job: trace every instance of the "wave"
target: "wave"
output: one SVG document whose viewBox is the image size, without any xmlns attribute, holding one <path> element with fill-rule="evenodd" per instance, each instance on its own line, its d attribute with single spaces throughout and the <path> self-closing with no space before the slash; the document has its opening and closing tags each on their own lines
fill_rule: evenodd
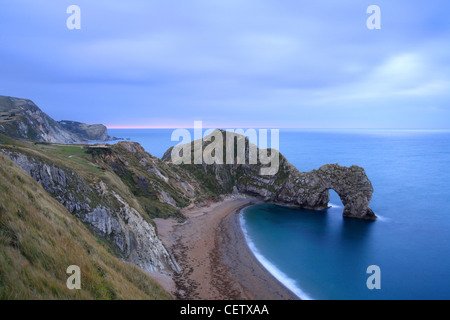
<svg viewBox="0 0 450 320">
<path fill-rule="evenodd" d="M 380 221 L 385 222 L 390 220 L 390 218 L 378 215 L 379 214 L 376 214 L 377 218 L 377 221 Z"/>
<path fill-rule="evenodd" d="M 250 249 L 256 258 L 270 274 L 271 274 L 286 287 L 301 299 L 304 300 L 314 300 L 300 288 L 295 280 L 290 278 L 273 264 L 265 257 L 262 255 L 256 247 L 248 234 L 245 220 L 243 216 L 243 210 L 242 210 L 239 217 L 240 221 L 240 225 L 244 235 L 247 243 Z"/>
<path fill-rule="evenodd" d="M 328 204 L 330 207 L 337 208 L 342 208 L 342 206 L 340 205 L 329 202 Z"/>
</svg>

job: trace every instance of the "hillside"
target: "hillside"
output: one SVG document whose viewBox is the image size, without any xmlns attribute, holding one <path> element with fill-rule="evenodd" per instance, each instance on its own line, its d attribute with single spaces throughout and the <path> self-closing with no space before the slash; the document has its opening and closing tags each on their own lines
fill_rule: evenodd
<svg viewBox="0 0 450 320">
<path fill-rule="evenodd" d="M 227 141 L 227 135 L 231 136 L 234 155 L 232 164 L 214 164 L 208 165 L 203 161 L 202 165 L 181 164 L 180 167 L 198 180 L 211 193 L 227 194 L 234 192 L 250 195 L 261 199 L 267 202 L 296 206 L 311 209 L 324 209 L 328 207 L 330 189 L 336 190 L 344 206 L 343 216 L 347 217 L 373 220 L 377 218 L 369 206 L 373 191 L 373 187 L 363 168 L 357 166 L 345 167 L 338 164 L 328 164 L 308 172 L 301 172 L 296 168 L 280 153 L 271 149 L 263 150 L 252 144 L 243 136 L 221 130 L 216 130 L 209 136 L 204 138 L 202 145 L 203 150 L 213 150 L 211 141 Z M 260 157 L 269 157 L 273 152 L 278 161 L 277 167 L 272 168 L 268 165 L 264 165 Z M 243 141 L 245 164 L 238 164 L 237 147 Z M 169 148 L 163 156 L 163 160 L 170 163 L 173 148 Z M 257 164 L 249 164 L 249 155 L 252 149 L 257 157 Z M 262 174 L 262 168 L 273 172 L 273 174 L 266 175 Z M 194 150 L 196 141 L 190 143 L 190 150 Z M 227 163 L 225 151 L 223 153 L 222 163 Z M 193 151 L 191 158 L 193 163 Z M 178 147 L 181 151 L 183 146 Z"/>
<path fill-rule="evenodd" d="M 6 157 L 0 154 L 0 224 L 0 299 L 168 299 L 172 298 L 153 279 L 137 267 L 118 258 L 111 253 L 108 247 L 96 238 L 81 221 L 68 212 L 67 209 L 50 196 L 44 189 L 19 167 Z M 69 290 L 66 286 L 67 275 L 66 270 L 69 265 L 79 265 L 82 276 L 82 290 Z"/>
<path fill-rule="evenodd" d="M 179 268 L 171 255 L 164 247 L 158 238 L 151 218 L 155 216 L 177 215 L 178 209 L 168 204 L 160 202 L 154 188 L 150 192 L 156 196 L 149 199 L 140 197 L 139 189 L 129 187 L 134 184 L 128 179 L 133 179 L 132 168 L 121 171 L 119 166 L 127 155 L 114 152 L 115 149 L 121 150 L 121 145 L 126 143 L 121 141 L 117 146 L 104 148 L 78 145 L 63 145 L 22 142 L 5 137 L 0 135 L 0 152 L 9 157 L 36 181 L 40 183 L 47 192 L 60 203 L 64 205 L 69 212 L 88 225 L 96 235 L 105 241 L 113 252 L 147 271 L 175 271 Z M 101 164 L 99 160 L 104 151 L 113 155 L 107 159 L 114 159 L 118 162 L 111 162 L 111 166 L 105 163 Z M 154 178 L 155 174 L 148 172 Z M 152 156 L 146 155 L 150 160 Z M 164 194 L 163 190 L 159 191 Z"/>
<path fill-rule="evenodd" d="M 62 264 L 67 264 L 68 259 L 80 257 L 88 271 L 92 272 L 92 283 L 101 288 L 107 285 L 95 277 L 111 270 L 124 272 L 123 278 L 131 273 L 125 268 L 131 266 L 117 259 L 122 259 L 148 272 L 157 272 L 172 276 L 182 271 L 176 260 L 159 239 L 153 219 L 171 217 L 182 222 L 185 218 L 181 212 L 183 208 L 222 199 L 226 195 L 234 194 L 247 195 L 269 202 L 306 208 L 321 209 L 327 208 L 329 199 L 329 188 L 337 191 L 344 205 L 344 216 L 363 219 L 377 219 L 369 206 L 373 191 L 372 186 L 363 169 L 357 166 L 343 167 L 337 164 L 327 165 L 309 172 L 301 172 L 291 165 L 283 155 L 279 154 L 279 169 L 272 175 L 261 175 L 262 164 L 238 164 L 236 158 L 232 164 L 173 164 L 170 156 L 173 149 L 169 149 L 162 159 L 154 157 L 135 142 L 121 141 L 116 144 L 78 145 L 53 144 L 19 140 L 0 134 L 0 152 L 2 163 L 1 205 L 2 259 L 1 283 L 6 297 L 36 296 L 41 297 L 52 294 L 56 297 L 66 297 L 63 284 L 56 284 L 47 291 L 48 283 L 56 283 L 65 276 Z M 97 293 L 93 284 L 87 297 L 100 298 L 128 298 L 119 287 L 111 289 L 114 293 Z M 247 138 L 238 135 L 233 138 L 245 142 L 245 156 L 248 161 L 250 144 Z M 26 287 L 31 284 L 43 288 L 37 293 L 31 292 Z M 202 149 L 211 151 L 211 142 L 204 142 Z M 25 275 L 29 272 L 37 272 L 37 276 L 29 280 Z M 225 131 L 217 130 L 211 134 L 225 137 Z M 11 279 L 23 277 L 16 288 Z M 65 246 L 70 243 L 72 247 L 67 258 L 59 257 L 70 251 Z M 98 273 L 88 265 L 92 259 L 92 265 L 100 266 Z M 257 154 L 268 151 L 271 155 L 274 150 L 260 150 L 255 147 Z M 167 297 L 155 288 L 159 293 L 152 297 Z M 94 242 L 102 246 L 86 245 Z M 208 136 L 204 141 L 213 141 Z M 114 281 L 108 283 L 109 289 Z"/>
<path fill-rule="evenodd" d="M 72 121 L 63 121 L 57 122 L 47 115 L 30 100 L 26 99 L 22 99 L 5 96 L 0 96 L 0 132 L 12 138 L 41 142 L 58 143 L 78 143 L 90 141 L 104 141 L 113 139 L 107 135 L 107 130 L 105 126 L 100 124 L 90 125 Z"/>
</svg>

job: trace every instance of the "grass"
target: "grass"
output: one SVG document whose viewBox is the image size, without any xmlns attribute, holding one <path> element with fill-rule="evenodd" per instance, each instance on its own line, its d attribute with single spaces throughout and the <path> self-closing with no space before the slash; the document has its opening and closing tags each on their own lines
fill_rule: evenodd
<svg viewBox="0 0 450 320">
<path fill-rule="evenodd" d="M 95 174 L 100 175 L 104 172 L 99 167 L 95 165 L 90 161 L 91 157 L 86 150 L 84 145 L 64 145 L 46 144 L 36 143 L 35 145 L 37 149 L 43 152 L 47 155 L 51 155 L 63 159 L 64 163 L 70 167 L 73 166 L 85 171 L 89 174 Z"/>
<path fill-rule="evenodd" d="M 103 175 L 103 170 L 94 164 L 91 156 L 84 147 L 86 145 L 63 145 L 37 142 L 21 141 L 14 139 L 0 133 L 0 144 L 2 147 L 24 152 L 40 158 L 46 158 L 51 162 L 57 162 L 64 166 L 78 170 L 81 174 L 85 173 L 87 177 L 92 174 L 97 175 Z"/>
<path fill-rule="evenodd" d="M 171 299 L 170 295 L 148 275 L 137 267 L 121 260 L 111 254 L 85 226 L 54 199 L 37 183 L 21 169 L 6 157 L 0 154 L 0 237 L 0 299 L 167 299 Z M 69 290 L 66 286 L 67 275 L 66 270 L 69 265 L 78 265 L 81 269 L 82 290 Z M 59 152 L 68 152 L 69 150 L 59 150 Z"/>
<path fill-rule="evenodd" d="M 2 144 L 12 146 L 24 146 L 27 144 L 24 142 L 22 142 L 11 138 L 5 135 L 0 133 L 0 144 Z"/>
</svg>

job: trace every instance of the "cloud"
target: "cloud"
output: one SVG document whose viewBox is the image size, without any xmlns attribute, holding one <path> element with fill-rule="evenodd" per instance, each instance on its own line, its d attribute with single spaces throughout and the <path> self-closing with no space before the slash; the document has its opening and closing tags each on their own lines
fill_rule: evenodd
<svg viewBox="0 0 450 320">
<path fill-rule="evenodd" d="M 67 2 L 17 0 L 2 7 L 0 20 L 6 32 L 0 34 L 3 45 L 0 49 L 0 86 L 3 94 L 27 97 L 42 102 L 48 112 L 58 118 L 73 118 L 74 112 L 85 121 L 107 121 L 113 124 L 143 122 L 147 125 L 178 123 L 206 118 L 215 123 L 224 122 L 224 126 L 235 122 L 273 126 L 348 126 L 352 127 L 385 125 L 384 118 L 393 126 L 442 126 L 442 115 L 450 112 L 450 58 L 450 27 L 447 15 L 449 4 L 443 0 L 431 3 L 379 0 L 382 13 L 382 30 L 371 31 L 366 28 L 366 5 L 358 1 L 245 1 L 231 0 L 105 1 L 78 1 L 82 14 L 82 30 L 71 32 L 65 26 Z M 413 107 L 415 112 L 404 113 Z"/>
</svg>

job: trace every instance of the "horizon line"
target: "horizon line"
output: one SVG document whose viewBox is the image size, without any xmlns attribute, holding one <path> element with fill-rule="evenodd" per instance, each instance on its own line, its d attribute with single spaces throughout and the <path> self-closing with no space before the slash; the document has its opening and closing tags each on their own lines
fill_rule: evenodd
<svg viewBox="0 0 450 320">
<path fill-rule="evenodd" d="M 377 128 L 345 127 L 282 127 L 276 127 L 266 126 L 268 127 L 260 126 L 203 126 L 202 129 L 225 129 L 223 128 L 232 129 L 240 128 L 247 129 L 296 129 L 335 130 L 430 130 L 439 131 L 445 130 L 450 131 L 450 128 Z M 195 129 L 191 126 L 172 126 L 174 127 L 166 126 L 110 126 L 106 125 L 106 129 Z"/>
</svg>

